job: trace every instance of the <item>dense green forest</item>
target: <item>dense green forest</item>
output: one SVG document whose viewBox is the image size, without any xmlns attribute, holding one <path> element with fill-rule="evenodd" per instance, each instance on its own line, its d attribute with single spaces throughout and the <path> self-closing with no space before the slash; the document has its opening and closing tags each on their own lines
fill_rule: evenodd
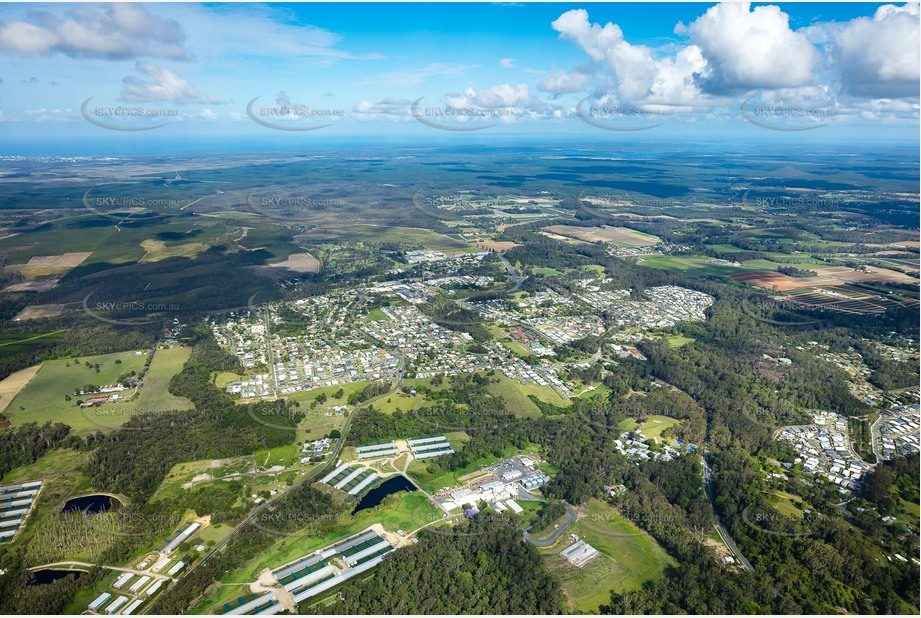
<svg viewBox="0 0 921 618">
<path fill-rule="evenodd" d="M 536 550 L 523 540 L 513 517 L 479 517 L 464 523 L 456 534 L 422 531 L 417 544 L 396 551 L 382 563 L 372 578 L 347 584 L 341 592 L 342 601 L 331 606 L 310 608 L 315 613 L 361 614 L 559 614 L 562 610 L 562 595 L 558 584 L 545 569 Z"/>
</svg>

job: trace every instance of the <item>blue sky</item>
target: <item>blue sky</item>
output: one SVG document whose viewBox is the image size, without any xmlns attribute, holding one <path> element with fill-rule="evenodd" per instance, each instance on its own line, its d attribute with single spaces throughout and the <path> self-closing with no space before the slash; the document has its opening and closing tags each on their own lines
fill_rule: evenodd
<svg viewBox="0 0 921 618">
<path fill-rule="evenodd" d="M 350 135 L 473 138 L 489 134 L 587 136 L 758 136 L 782 140 L 804 135 L 917 140 L 919 104 L 919 18 L 917 4 L 622 3 L 526 4 L 192 4 L 72 5 L 68 4 L 0 4 L 0 130 L 7 140 L 34 138 L 82 139 L 114 135 L 122 129 L 155 129 L 123 132 L 139 140 L 155 136 L 274 136 L 288 140 Z"/>
</svg>

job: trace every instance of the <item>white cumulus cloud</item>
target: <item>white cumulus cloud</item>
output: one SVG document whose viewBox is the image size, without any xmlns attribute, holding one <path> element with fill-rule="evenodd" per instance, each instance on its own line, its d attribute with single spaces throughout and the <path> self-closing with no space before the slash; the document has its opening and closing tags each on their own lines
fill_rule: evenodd
<svg viewBox="0 0 921 618">
<path fill-rule="evenodd" d="M 834 34 L 834 55 L 841 73 L 843 88 L 851 94 L 878 98 L 911 96 L 918 97 L 921 78 L 921 38 L 919 34 L 919 4 L 907 4 L 903 6 L 886 5 L 879 7 L 872 18 L 862 17 L 850 21 Z"/>
<path fill-rule="evenodd" d="M 446 94 L 444 98 L 447 105 L 456 108 L 472 108 L 497 109 L 516 108 L 520 110 L 539 112 L 547 110 L 547 105 L 531 95 L 527 84 L 522 83 L 515 86 L 506 83 L 488 88 L 477 90 L 468 87 L 463 93 L 454 93 Z"/>
<path fill-rule="evenodd" d="M 713 6 L 688 26 L 686 30 L 692 41 L 700 50 L 711 72 L 702 82 L 707 90 L 721 92 L 751 89 L 795 87 L 809 85 L 815 80 L 813 73 L 818 57 L 815 49 L 804 33 L 792 30 L 789 25 L 789 18 L 779 7 L 771 5 L 757 7 L 752 10 L 749 3 L 728 2 Z"/>
<path fill-rule="evenodd" d="M 137 3 L 111 3 L 102 5 L 84 5 L 71 9 L 65 17 L 58 17 L 47 11 L 30 11 L 26 19 L 0 22 L 0 50 L 22 55 L 45 56 L 58 53 L 77 58 L 124 59 L 146 57 L 177 60 L 188 60 L 192 57 L 184 48 L 185 32 L 177 21 L 159 18 Z"/>
<path fill-rule="evenodd" d="M 218 104 L 222 101 L 214 95 L 200 95 L 194 86 L 172 71 L 149 62 L 140 61 L 135 64 L 135 70 L 140 75 L 130 75 L 123 78 L 123 86 L 119 97 L 119 101 L 138 103 L 161 101 L 171 101 L 178 104 L 201 102 L 209 104 Z"/>
</svg>

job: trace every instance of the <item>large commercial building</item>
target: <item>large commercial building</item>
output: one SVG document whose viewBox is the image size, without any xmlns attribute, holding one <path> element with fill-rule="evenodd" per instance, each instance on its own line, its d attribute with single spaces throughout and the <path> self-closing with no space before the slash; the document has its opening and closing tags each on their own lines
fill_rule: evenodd
<svg viewBox="0 0 921 618">
<path fill-rule="evenodd" d="M 168 544 L 164 550 L 164 553 L 169 554 L 174 551 L 202 526 L 196 522 L 192 522 L 187 527 L 177 534 L 177 536 L 171 541 Z"/>
<path fill-rule="evenodd" d="M 433 457 L 454 453 L 454 451 L 445 435 L 424 437 L 407 440 L 408 444 L 413 454 L 416 459 L 421 459 Z"/>
<path fill-rule="evenodd" d="M 23 528 L 33 505 L 41 489 L 42 481 L 32 481 L 24 483 L 0 486 L 0 543 L 11 542 Z"/>
<path fill-rule="evenodd" d="M 599 555 L 598 551 L 589 545 L 582 539 L 576 541 L 571 545 L 559 554 L 574 566 L 580 568 Z"/>
<path fill-rule="evenodd" d="M 374 482 L 379 476 L 375 471 L 359 466 L 352 467 L 350 464 L 343 464 L 327 475 L 323 479 L 324 483 L 334 488 L 355 496 L 362 492 Z"/>
<path fill-rule="evenodd" d="M 367 459 L 392 455 L 396 455 L 399 452 L 394 442 L 390 441 L 391 442 L 356 447 L 356 452 L 360 460 L 361 459 Z"/>
<path fill-rule="evenodd" d="M 382 561 L 394 548 L 374 530 L 368 530 L 283 566 L 273 571 L 274 577 L 283 588 L 293 595 L 294 603 L 300 603 L 331 589 L 374 567 Z M 224 606 L 224 615 L 275 615 L 285 610 L 276 593 L 269 591 L 235 607 L 230 604 Z M 338 567 L 343 563 L 347 566 L 344 570 Z"/>
</svg>

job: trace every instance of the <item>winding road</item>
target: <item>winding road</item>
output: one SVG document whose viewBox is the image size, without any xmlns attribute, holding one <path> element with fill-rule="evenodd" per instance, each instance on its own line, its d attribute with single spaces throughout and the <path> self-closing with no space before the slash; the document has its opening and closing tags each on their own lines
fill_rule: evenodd
<svg viewBox="0 0 921 618">
<path fill-rule="evenodd" d="M 523 531 L 524 538 L 533 545 L 537 547 L 547 547 L 553 545 L 571 524 L 575 522 L 578 514 L 574 508 L 567 504 L 564 504 L 568 514 L 567 520 L 556 528 L 552 534 L 546 539 L 537 539 L 530 535 L 529 530 L 530 528 Z"/>
</svg>

